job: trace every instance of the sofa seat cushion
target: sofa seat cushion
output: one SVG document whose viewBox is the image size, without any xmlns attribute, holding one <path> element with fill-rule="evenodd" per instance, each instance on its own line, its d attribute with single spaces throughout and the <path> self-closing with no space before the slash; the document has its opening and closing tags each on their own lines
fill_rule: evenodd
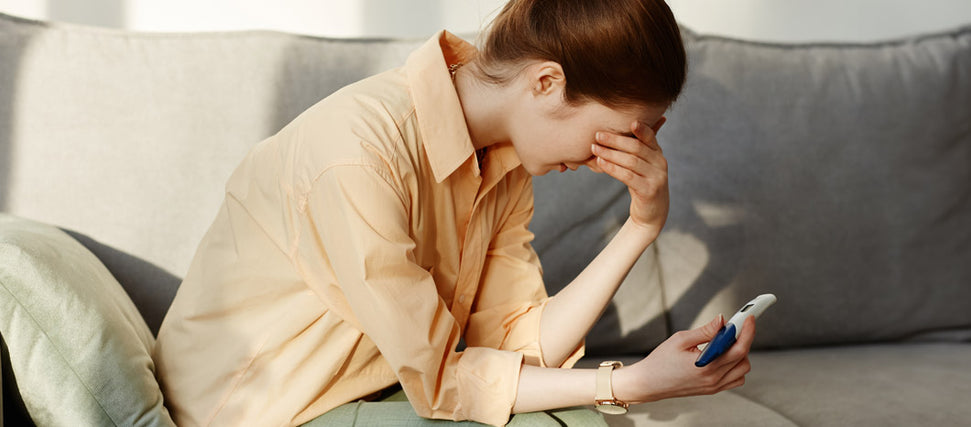
<svg viewBox="0 0 971 427">
<path fill-rule="evenodd" d="M 634 406 L 625 417 L 608 417 L 609 425 L 646 427 L 671 426 L 685 427 L 718 425 L 723 427 L 760 425 L 771 426 L 812 426 L 816 427 L 896 425 L 965 425 L 971 417 L 971 407 L 966 404 L 971 392 L 971 343 L 900 343 L 776 351 L 755 351 L 750 356 L 753 369 L 746 377 L 746 384 L 742 387 L 713 395 L 671 399 Z M 577 366 L 594 367 L 600 359 L 584 359 Z M 638 361 L 630 357 L 620 359 L 626 364 Z"/>
<path fill-rule="evenodd" d="M 154 339 L 143 319 L 123 289 L 98 259 L 64 231 L 51 226 L 0 213 L 0 329 L 13 375 L 4 375 L 4 382 L 15 381 L 27 411 L 37 425 L 117 425 L 174 426 L 163 404 L 163 398 L 154 376 L 154 365 L 150 355 Z M 13 390 L 12 384 L 5 384 L 4 390 Z"/>
<path fill-rule="evenodd" d="M 971 418 L 971 406 L 967 403 L 971 392 L 971 343 L 924 343 L 920 344 L 894 344 L 840 347 L 755 353 L 752 357 L 753 371 L 747 377 L 747 384 L 738 390 L 738 394 L 783 414 L 798 425 L 825 426 L 904 425 L 965 426 Z"/>
</svg>

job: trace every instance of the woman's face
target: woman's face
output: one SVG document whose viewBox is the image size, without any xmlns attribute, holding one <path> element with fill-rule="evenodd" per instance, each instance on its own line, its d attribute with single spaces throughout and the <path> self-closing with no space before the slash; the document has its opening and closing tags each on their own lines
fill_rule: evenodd
<svg viewBox="0 0 971 427">
<path fill-rule="evenodd" d="M 525 169 L 533 176 L 543 175 L 551 171 L 575 170 L 581 166 L 586 166 L 599 173 L 592 151 L 597 132 L 608 132 L 632 137 L 631 127 L 635 120 L 652 127 L 660 120 L 667 108 L 646 106 L 618 108 L 610 108 L 596 102 L 589 101 L 575 105 L 566 102 L 563 96 L 563 80 L 558 80 L 555 69 L 548 75 L 543 75 L 544 70 L 539 70 L 528 82 L 530 91 L 511 107 L 508 130 L 510 139 Z M 529 75 L 530 71 L 528 67 L 525 74 Z"/>
<path fill-rule="evenodd" d="M 510 132 L 511 140 L 524 167 L 531 175 L 538 176 L 553 171 L 575 170 L 581 166 L 586 166 L 596 172 L 600 172 L 592 151 L 597 132 L 606 132 L 633 137 L 631 126 L 637 120 L 650 127 L 654 127 L 667 109 L 662 107 L 631 107 L 620 109 L 612 109 L 595 102 L 587 102 L 573 107 L 565 102 L 556 111 L 547 111 L 535 110 L 514 116 Z"/>
</svg>

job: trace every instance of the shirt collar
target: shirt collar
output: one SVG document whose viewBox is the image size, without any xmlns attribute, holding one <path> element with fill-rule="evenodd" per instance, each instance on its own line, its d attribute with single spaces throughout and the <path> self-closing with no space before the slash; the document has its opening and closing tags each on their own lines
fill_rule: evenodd
<svg viewBox="0 0 971 427">
<path fill-rule="evenodd" d="M 475 46 L 446 31 L 441 31 L 410 55 L 405 66 L 415 105 L 416 113 L 425 149 L 436 181 L 440 183 L 471 158 L 476 174 L 480 173 L 474 159 L 474 149 L 460 102 L 448 69 L 449 65 L 466 63 L 476 55 Z M 519 160 L 511 146 L 500 144 L 489 148 L 488 158 L 501 157 L 502 173 L 507 172 L 520 164 Z"/>
</svg>

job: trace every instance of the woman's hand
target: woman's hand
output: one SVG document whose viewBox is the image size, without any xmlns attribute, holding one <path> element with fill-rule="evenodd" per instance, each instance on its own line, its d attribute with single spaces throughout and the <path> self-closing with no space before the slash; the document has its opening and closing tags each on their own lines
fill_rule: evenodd
<svg viewBox="0 0 971 427">
<path fill-rule="evenodd" d="M 634 223 L 651 231 L 656 237 L 666 221 L 669 207 L 669 199 L 667 173 L 667 162 L 656 139 L 656 134 L 667 119 L 663 117 L 652 127 L 640 122 L 634 122 L 631 126 L 633 137 L 598 131 L 596 138 L 597 143 L 592 146 L 596 167 L 627 185 L 631 196 L 630 218 Z"/>
<path fill-rule="evenodd" d="M 712 394 L 743 385 L 751 366 L 748 359 L 748 355 L 755 333 L 755 318 L 749 317 L 742 327 L 738 340 L 727 352 L 704 367 L 696 367 L 694 363 L 700 353 L 698 345 L 710 341 L 724 323 L 724 317 L 720 316 L 711 322 L 693 330 L 678 332 L 660 345 L 644 359 L 632 365 L 618 369 L 613 374 L 613 383 L 614 393 L 617 398 L 628 403 L 640 403 L 675 397 Z"/>
</svg>

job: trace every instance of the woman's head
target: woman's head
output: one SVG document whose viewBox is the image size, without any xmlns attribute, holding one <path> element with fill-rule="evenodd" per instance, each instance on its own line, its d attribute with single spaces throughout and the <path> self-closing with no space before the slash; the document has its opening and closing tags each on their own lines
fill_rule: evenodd
<svg viewBox="0 0 971 427">
<path fill-rule="evenodd" d="M 684 83 L 686 71 L 686 58 L 678 26 L 670 10 L 663 0 L 510 0 L 493 22 L 476 61 L 479 70 L 486 79 L 495 83 L 503 83 L 512 79 L 533 61 L 550 61 L 559 64 L 565 77 L 564 100 L 571 104 L 593 101 L 609 107 L 638 106 L 667 106 L 677 98 Z"/>
</svg>

